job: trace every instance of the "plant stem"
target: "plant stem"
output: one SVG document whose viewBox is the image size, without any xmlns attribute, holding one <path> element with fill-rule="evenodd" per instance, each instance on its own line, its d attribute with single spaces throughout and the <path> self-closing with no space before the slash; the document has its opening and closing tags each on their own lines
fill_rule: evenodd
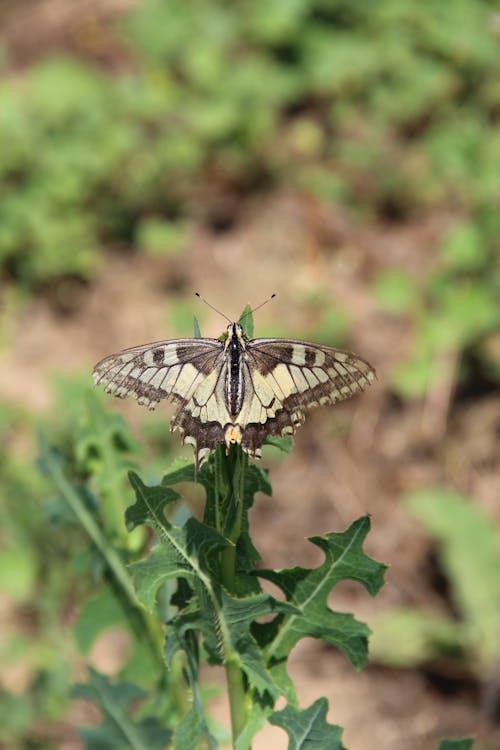
<svg viewBox="0 0 500 750">
<path fill-rule="evenodd" d="M 244 687 L 242 671 L 237 663 L 226 662 L 225 666 L 227 687 L 229 700 L 233 746 L 234 747 L 237 739 L 246 725 L 247 719 L 247 715 L 246 696 Z"/>
<path fill-rule="evenodd" d="M 225 474 L 228 478 L 227 495 L 223 502 L 227 517 L 234 520 L 230 529 L 218 529 L 221 533 L 225 532 L 226 536 L 231 543 L 221 554 L 221 581 L 230 594 L 236 594 L 236 557 L 237 543 L 241 533 L 244 505 L 244 479 L 248 459 L 239 446 L 232 446 L 229 456 L 223 456 L 221 451 L 221 460 L 224 464 Z M 247 721 L 247 705 L 243 674 L 238 664 L 233 661 L 226 661 L 225 667 L 231 719 L 233 748 Z"/>
<path fill-rule="evenodd" d="M 123 561 L 104 535 L 93 517 L 71 484 L 66 478 L 61 467 L 49 454 L 46 458 L 48 470 L 55 484 L 77 518 L 82 527 L 87 533 L 106 562 L 115 580 L 134 609 L 140 613 L 145 626 L 148 639 L 155 654 L 161 658 L 163 646 L 163 638 L 162 631 L 158 628 L 156 619 L 142 607 L 136 595 L 131 578 Z"/>
</svg>

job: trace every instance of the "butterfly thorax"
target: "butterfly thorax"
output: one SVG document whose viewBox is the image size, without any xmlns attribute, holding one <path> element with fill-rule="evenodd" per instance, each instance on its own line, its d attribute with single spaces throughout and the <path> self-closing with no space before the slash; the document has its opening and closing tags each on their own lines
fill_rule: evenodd
<svg viewBox="0 0 500 750">
<path fill-rule="evenodd" d="M 226 382 L 226 387 L 227 401 L 231 417 L 234 418 L 239 414 L 243 403 L 245 391 L 245 385 L 243 369 L 243 356 L 246 349 L 245 336 L 242 327 L 236 323 L 231 323 L 227 329 L 227 337 L 224 351 L 227 359 Z"/>
</svg>

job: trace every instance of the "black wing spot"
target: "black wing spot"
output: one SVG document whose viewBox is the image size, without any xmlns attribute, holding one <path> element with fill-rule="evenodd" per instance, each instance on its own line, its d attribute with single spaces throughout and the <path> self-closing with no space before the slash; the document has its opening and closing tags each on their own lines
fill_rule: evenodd
<svg viewBox="0 0 500 750">
<path fill-rule="evenodd" d="M 164 360 L 164 349 L 162 348 L 157 348 L 153 350 L 153 360 L 154 364 L 158 365 L 163 364 Z"/>
<path fill-rule="evenodd" d="M 316 352 L 314 349 L 310 348 L 306 348 L 305 358 L 305 362 L 306 366 L 311 367 L 315 365 L 316 359 Z"/>
</svg>

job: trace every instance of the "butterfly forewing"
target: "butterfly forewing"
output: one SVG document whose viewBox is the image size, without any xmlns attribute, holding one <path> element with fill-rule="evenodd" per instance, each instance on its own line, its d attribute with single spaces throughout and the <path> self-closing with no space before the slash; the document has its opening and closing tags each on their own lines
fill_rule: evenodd
<svg viewBox="0 0 500 750">
<path fill-rule="evenodd" d="M 307 409 L 340 401 L 364 389 L 375 378 L 374 370 L 367 362 L 351 352 L 293 339 L 262 339 L 246 340 L 239 324 L 230 324 L 227 340 L 194 338 L 158 342 L 125 350 L 105 358 L 94 369 L 95 384 L 104 383 L 106 391 L 122 398 L 131 395 L 152 409 L 162 399 L 170 399 L 179 405 L 170 428 L 180 431 L 184 442 L 194 445 L 197 462 L 220 442 L 238 442 L 247 453 L 258 456 L 266 435 L 294 434 L 296 428 L 303 423 Z"/>
<path fill-rule="evenodd" d="M 364 389 L 373 379 L 375 374 L 371 365 L 353 353 L 343 350 L 291 339 L 257 339 L 249 343 L 248 349 L 258 371 L 272 382 L 277 393 L 282 395 L 284 402 L 288 399 L 288 403 L 306 408 L 310 408 L 322 403 L 333 403 L 347 398 Z M 323 400 L 328 398 L 329 402 Z"/>
<path fill-rule="evenodd" d="M 221 357 L 223 346 L 218 340 L 208 339 L 179 339 L 170 341 L 162 341 L 127 349 L 105 358 L 95 366 L 93 373 L 95 385 L 104 383 L 106 392 L 122 398 L 129 396 L 137 398 L 139 402 L 153 409 L 161 399 L 167 399 L 184 401 L 189 399 L 198 386 L 217 368 L 218 361 Z"/>
</svg>

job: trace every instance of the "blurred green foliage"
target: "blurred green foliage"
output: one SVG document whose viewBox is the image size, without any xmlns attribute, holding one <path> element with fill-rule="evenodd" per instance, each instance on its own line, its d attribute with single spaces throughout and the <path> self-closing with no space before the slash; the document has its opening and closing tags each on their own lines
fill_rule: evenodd
<svg viewBox="0 0 500 750">
<path fill-rule="evenodd" d="M 432 488 L 409 493 L 403 500 L 409 511 L 422 522 L 436 541 L 441 571 L 448 581 L 452 616 L 410 607 L 389 611 L 372 623 L 374 630 L 371 642 L 371 652 L 373 660 L 396 666 L 410 667 L 426 663 L 441 663 L 445 671 L 469 673 L 485 681 L 492 678 L 500 653 L 497 635 L 500 627 L 500 532 L 494 521 L 481 512 L 470 500 L 453 491 L 442 488 Z"/>
<path fill-rule="evenodd" d="M 91 278 L 98 270 L 103 246 L 132 246 L 151 254 L 181 252 L 191 221 L 211 220 L 208 196 L 232 192 L 239 195 L 286 184 L 344 206 L 355 218 L 399 221 L 437 210 L 456 213 L 456 222 L 438 248 L 437 270 L 414 291 L 403 273 L 375 282 L 384 304 L 404 310 L 416 320 L 415 348 L 407 365 L 394 375 L 394 386 L 403 395 L 421 395 L 436 378 L 436 364 L 443 347 L 459 352 L 479 341 L 478 351 L 490 373 L 500 371 L 497 349 L 488 339 L 498 324 L 499 263 L 500 138 L 497 123 L 500 107 L 499 33 L 492 0 L 475 0 L 366 3 L 341 0 L 267 0 L 187 4 L 182 0 L 146 0 L 122 21 L 115 32 L 123 45 L 126 61 L 113 73 L 70 57 L 43 58 L 22 75 L 5 76 L 0 92 L 0 271 L 24 289 L 37 289 L 60 277 Z"/>
<path fill-rule="evenodd" d="M 71 679 L 70 664 L 88 655 L 98 637 L 110 627 L 118 627 L 128 635 L 129 645 L 119 673 L 120 679 L 133 680 L 153 693 L 158 680 L 164 679 L 160 632 L 142 617 L 139 607 L 128 599 L 126 563 L 140 556 L 148 542 L 142 529 L 127 534 L 122 513 L 133 497 L 126 474 L 140 456 L 149 476 L 155 479 L 174 456 L 163 440 L 158 471 L 134 440 L 121 415 L 103 409 L 97 395 L 75 381 L 60 380 L 57 389 L 58 410 L 48 425 L 39 425 L 32 415 L 15 406 L 0 405 L 0 442 L 10 448 L 0 453 L 0 593 L 4 608 L 3 635 L 0 653 L 4 678 L 0 690 L 0 745 L 17 750 L 33 747 L 53 747 L 43 738 L 48 726 L 57 733 L 58 721 L 67 714 Z M 164 711 L 173 718 L 178 708 L 176 694 L 164 691 Z M 41 429 L 51 438 L 40 440 L 38 464 L 33 459 L 32 435 Z M 107 567 L 112 561 L 122 578 L 115 578 Z M 178 676 L 175 667 L 168 679 L 175 683 Z M 72 623 L 74 641 L 67 630 Z"/>
<path fill-rule="evenodd" d="M 488 248 L 497 247 L 500 138 L 494 123 L 500 107 L 500 65 L 492 2 L 463 0 L 445 4 L 435 0 L 405 3 L 391 0 L 378 4 L 320 0 L 212 2 L 194 6 L 178 0 L 147 0 L 121 25 L 134 64 L 117 76 L 70 58 L 43 59 L 22 77 L 7 78 L 0 87 L 0 142 L 6 144 L 0 162 L 0 261 L 18 280 L 35 285 L 61 274 L 91 275 L 97 267 L 101 242 L 136 243 L 148 250 L 170 249 L 200 194 L 200 181 L 216 187 L 228 184 L 250 190 L 287 180 L 358 208 L 362 214 L 378 213 L 391 219 L 416 213 L 436 203 L 459 205 L 471 221 L 472 247 L 447 253 L 452 260 L 478 265 L 474 245 L 482 245 L 479 255 L 487 265 Z"/>
</svg>

